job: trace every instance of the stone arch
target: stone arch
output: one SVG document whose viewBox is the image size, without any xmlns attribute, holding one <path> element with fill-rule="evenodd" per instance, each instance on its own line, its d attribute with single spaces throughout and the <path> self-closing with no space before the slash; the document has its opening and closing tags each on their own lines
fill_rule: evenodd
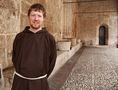
<svg viewBox="0 0 118 90">
<path fill-rule="evenodd" d="M 104 24 L 102 24 L 101 26 L 100 24 L 99 31 L 99 45 L 108 45 L 108 25 Z"/>
</svg>

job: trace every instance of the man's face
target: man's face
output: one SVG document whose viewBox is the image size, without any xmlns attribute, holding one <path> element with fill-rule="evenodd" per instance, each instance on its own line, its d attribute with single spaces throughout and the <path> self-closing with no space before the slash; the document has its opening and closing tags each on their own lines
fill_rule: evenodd
<svg viewBox="0 0 118 90">
<path fill-rule="evenodd" d="M 41 26 L 44 20 L 43 13 L 41 10 L 39 11 L 31 11 L 31 12 L 28 18 L 29 19 L 29 23 L 32 29 L 39 29 Z"/>
</svg>

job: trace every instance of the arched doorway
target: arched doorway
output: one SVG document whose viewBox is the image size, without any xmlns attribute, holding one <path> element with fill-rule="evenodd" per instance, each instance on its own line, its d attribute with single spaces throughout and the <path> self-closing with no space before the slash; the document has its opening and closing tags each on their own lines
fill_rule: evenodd
<svg viewBox="0 0 118 90">
<path fill-rule="evenodd" d="M 100 26 L 99 31 L 99 45 L 107 45 L 108 43 L 108 29 L 104 26 Z"/>
</svg>

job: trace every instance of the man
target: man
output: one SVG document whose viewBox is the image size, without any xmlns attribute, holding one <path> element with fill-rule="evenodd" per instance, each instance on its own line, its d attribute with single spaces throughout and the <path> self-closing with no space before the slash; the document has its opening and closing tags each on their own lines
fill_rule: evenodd
<svg viewBox="0 0 118 90">
<path fill-rule="evenodd" d="M 13 44 L 13 54 L 12 58 L 13 64 L 15 68 L 15 73 L 13 81 L 12 89 L 10 90 L 49 90 L 47 79 L 51 73 L 54 67 L 56 59 L 57 54 L 56 53 L 56 46 L 54 38 L 46 29 L 42 27 L 45 16 L 46 18 L 46 13 L 45 9 L 41 4 L 37 3 L 35 4 L 34 4 L 29 8 L 28 15 L 29 25 L 31 26 L 27 26 L 23 31 L 16 35 L 16 37 Z"/>
</svg>

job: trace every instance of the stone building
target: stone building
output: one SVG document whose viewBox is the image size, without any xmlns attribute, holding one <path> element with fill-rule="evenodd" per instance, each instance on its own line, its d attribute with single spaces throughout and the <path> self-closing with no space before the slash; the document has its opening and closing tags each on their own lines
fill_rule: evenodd
<svg viewBox="0 0 118 90">
<path fill-rule="evenodd" d="M 27 18 L 27 11 L 29 7 L 32 3 L 39 2 L 43 4 L 46 8 L 47 12 L 47 17 L 45 21 L 44 26 L 48 27 L 49 32 L 53 34 L 57 42 L 60 41 L 70 41 L 75 38 L 75 41 L 82 41 L 83 45 L 94 45 L 92 46 L 106 45 L 112 47 L 116 47 L 118 42 L 118 4 L 117 6 L 118 2 L 117 0 L 0 0 L 0 63 L 2 64 L 3 68 L 6 68 L 12 66 L 11 58 L 12 52 L 12 45 L 15 35 L 19 32 L 23 30 L 26 25 L 28 25 Z"/>
</svg>

